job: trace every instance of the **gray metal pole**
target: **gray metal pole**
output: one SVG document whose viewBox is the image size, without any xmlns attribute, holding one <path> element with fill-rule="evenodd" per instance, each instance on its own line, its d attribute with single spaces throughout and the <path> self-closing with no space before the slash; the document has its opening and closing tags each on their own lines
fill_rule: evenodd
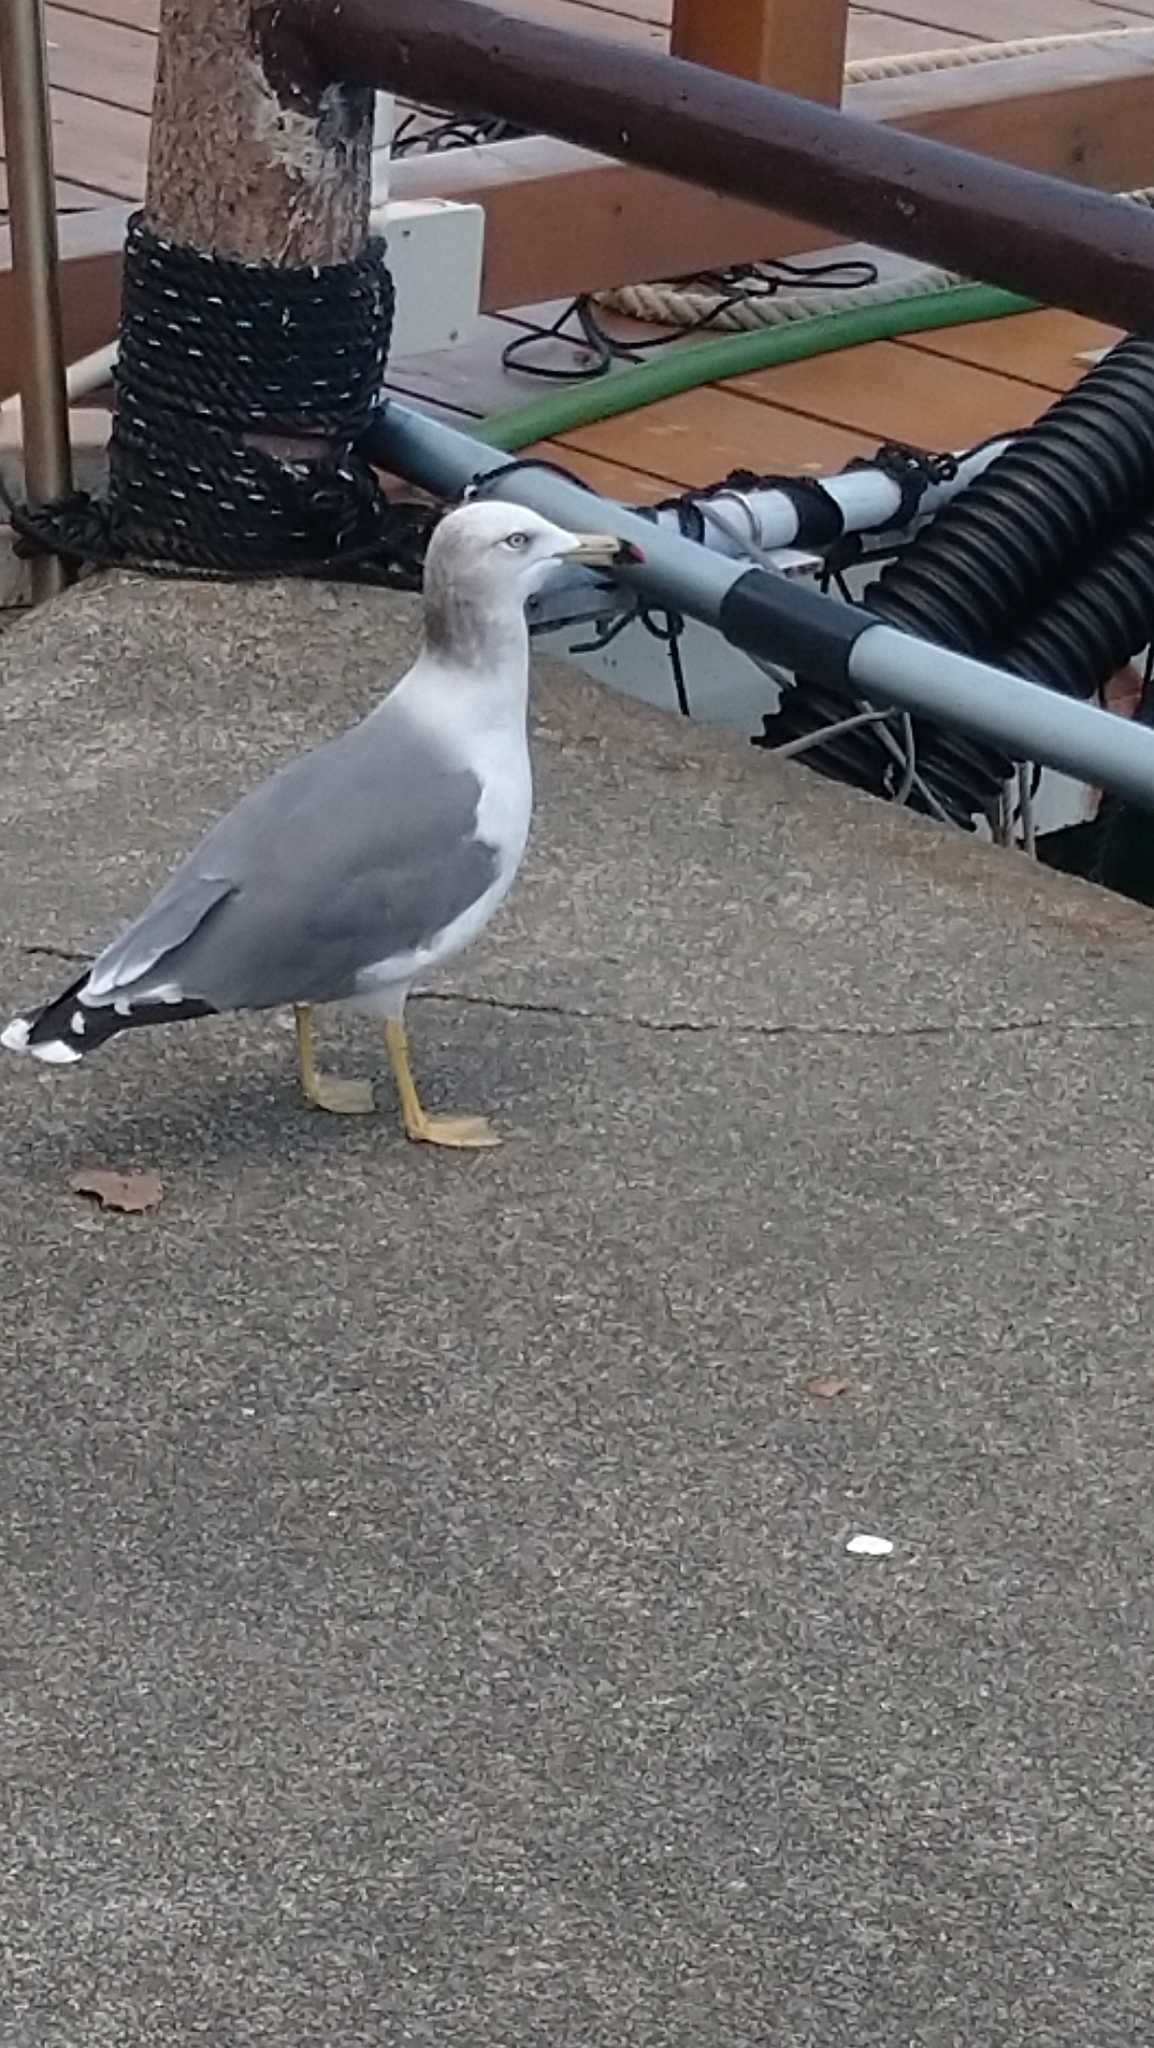
<svg viewBox="0 0 1154 2048">
<path fill-rule="evenodd" d="M 1154 808 L 1154 732 L 1143 725 L 1070 698 L 1040 684 L 1015 677 L 976 660 L 922 642 L 881 623 L 861 636 L 849 655 L 849 671 L 855 686 L 874 703 L 888 703 L 964 730 L 993 743 L 1016 760 L 1039 762 Z"/>
<path fill-rule="evenodd" d="M 372 435 L 372 460 L 441 497 L 455 497 L 473 483 L 504 469 L 509 473 L 486 486 L 486 494 L 530 507 L 574 530 L 588 529 L 592 520 L 638 546 L 645 555 L 645 568 L 623 571 L 622 582 L 640 589 L 653 604 L 668 604 L 716 626 L 725 594 L 748 569 L 748 561 L 725 560 L 675 534 L 659 531 L 652 523 L 614 502 L 605 500 L 543 467 L 509 467 L 513 458 L 391 399 Z"/>
<path fill-rule="evenodd" d="M 849 672 L 853 685 L 871 701 L 919 713 L 974 733 L 1009 755 L 1045 764 L 1154 808 L 1154 731 L 966 657 L 923 642 L 880 622 L 864 630 L 849 652 Z M 510 458 L 454 429 L 391 400 L 373 437 L 374 460 L 439 496 L 457 496 L 473 483 L 488 478 L 486 494 L 527 506 L 575 530 L 594 524 L 638 545 L 645 562 L 620 571 L 620 581 L 648 599 L 717 627 L 727 595 L 749 570 L 749 564 L 724 558 L 570 482 L 546 468 L 508 467 Z M 847 610 L 833 599 L 827 601 L 831 619 Z M 772 660 L 771 647 L 750 650 Z"/>
<path fill-rule="evenodd" d="M 58 249 L 42 0 L 0 0 L 0 80 L 7 154 L 11 242 L 19 324 L 20 387 L 26 496 L 35 504 L 67 495 L 71 487 L 71 464 L 58 280 Z M 34 557 L 31 570 L 34 603 L 61 590 L 68 574 L 59 556 Z"/>
</svg>

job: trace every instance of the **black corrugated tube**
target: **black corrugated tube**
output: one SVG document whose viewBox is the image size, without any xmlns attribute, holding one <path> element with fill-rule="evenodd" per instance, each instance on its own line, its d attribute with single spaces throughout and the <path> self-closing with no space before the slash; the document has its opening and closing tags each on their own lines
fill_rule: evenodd
<svg viewBox="0 0 1154 2048">
<path fill-rule="evenodd" d="M 1085 699 L 1150 638 L 1154 613 L 1154 451 L 1154 340 L 1125 340 L 990 465 L 870 587 L 863 602 L 879 617 L 924 639 L 997 663 Z M 1013 765 L 998 751 L 924 720 L 912 721 L 922 796 L 915 785 L 908 799 L 915 809 L 939 808 L 961 826 L 991 808 Z M 893 755 L 877 731 L 867 727 L 814 747 L 805 758 L 820 771 L 886 797 L 895 787 Z M 847 714 L 854 707 L 799 678 L 757 744 L 777 746 Z"/>
<path fill-rule="evenodd" d="M 980 656 L 994 653 L 1031 620 L 1064 580 L 1076 574 L 1154 501 L 1154 341 L 1131 337 L 1118 346 L 1002 453 L 972 485 L 950 502 L 903 556 L 888 566 L 866 594 L 866 605 L 891 623 L 956 650 Z"/>
<path fill-rule="evenodd" d="M 997 657 L 999 665 L 1017 674 L 1049 684 L 1067 694 L 1083 698 L 1092 695 L 1149 642 L 1154 628 L 1154 515 L 1147 515 L 1074 581 Z"/>
<path fill-rule="evenodd" d="M 1051 684 L 1071 695 L 1086 696 L 1099 689 L 1154 637 L 1154 515 L 1147 515 L 1046 610 L 998 660 L 1014 673 Z M 1063 842 L 1077 840 L 1087 877 L 1145 904 L 1154 903 L 1154 818 L 1147 807 L 1108 794 L 1093 820 L 1054 835 L 1058 865 L 1064 864 Z M 1154 696 L 1148 682 L 1137 717 L 1144 723 L 1154 725 Z M 1038 841 L 1040 857 L 1050 858 L 1046 837 Z"/>
</svg>

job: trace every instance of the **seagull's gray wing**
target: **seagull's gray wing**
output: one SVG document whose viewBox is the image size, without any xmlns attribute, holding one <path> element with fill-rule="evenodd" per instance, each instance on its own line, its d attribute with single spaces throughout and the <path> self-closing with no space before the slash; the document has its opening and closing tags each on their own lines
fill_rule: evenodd
<svg viewBox="0 0 1154 2048">
<path fill-rule="evenodd" d="M 84 987 L 87 1000 L 112 1000 L 120 990 L 143 981 L 153 969 L 200 929 L 212 911 L 233 893 L 235 885 L 227 879 L 188 874 L 177 889 L 175 879 L 96 961 Z"/>
<path fill-rule="evenodd" d="M 480 779 L 456 763 L 402 708 L 389 702 L 359 726 L 289 765 L 244 798 L 203 840 L 143 913 L 97 960 L 83 994 L 87 1001 L 131 1003 L 163 990 L 165 1000 L 201 1000 L 220 1010 L 339 1000 L 354 993 L 362 969 L 423 947 L 486 892 L 497 875 L 498 852 L 477 833 Z"/>
</svg>

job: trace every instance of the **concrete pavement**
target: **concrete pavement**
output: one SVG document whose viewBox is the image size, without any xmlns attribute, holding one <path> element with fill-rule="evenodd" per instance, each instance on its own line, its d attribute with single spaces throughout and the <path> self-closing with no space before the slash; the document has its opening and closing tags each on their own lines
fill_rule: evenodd
<svg viewBox="0 0 1154 2048">
<path fill-rule="evenodd" d="M 412 1016 L 429 1102 L 492 1112 L 508 1136 L 500 1153 L 465 1158 L 415 1152 L 398 1135 L 373 1034 L 331 1034 L 344 1072 L 380 1064 L 385 1115 L 321 1119 L 298 1105 L 280 1019 L 220 1021 L 124 1041 L 74 1075 L 0 1061 L 5 1349 L 0 1843 L 1 2048 L 1095 2048 L 1147 2043 L 1154 1990 L 1154 1279 L 1149 1250 L 1154 944 L 1148 915 L 551 672 L 537 695 L 540 830 L 511 909 Z M 50 992 L 217 811 L 278 759 L 358 714 L 403 663 L 412 608 L 375 593 L 114 580 L 80 590 L 0 641 L 3 1009 Z M 141 1217 L 99 1213 L 68 1191 L 74 1171 L 97 1164 L 159 1172 L 162 1207 Z M 895 1544 L 887 1560 L 854 1558 L 843 1547 L 856 1530 Z"/>
</svg>

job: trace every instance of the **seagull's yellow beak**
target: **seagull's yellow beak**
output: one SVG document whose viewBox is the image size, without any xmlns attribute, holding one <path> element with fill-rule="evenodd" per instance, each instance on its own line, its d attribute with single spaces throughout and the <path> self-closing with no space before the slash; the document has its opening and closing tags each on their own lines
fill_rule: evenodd
<svg viewBox="0 0 1154 2048">
<path fill-rule="evenodd" d="M 568 561 L 605 566 L 636 563 L 644 559 L 642 552 L 631 543 L 609 534 L 590 533 L 573 536 L 573 545 L 566 553 L 564 559 Z"/>
</svg>

